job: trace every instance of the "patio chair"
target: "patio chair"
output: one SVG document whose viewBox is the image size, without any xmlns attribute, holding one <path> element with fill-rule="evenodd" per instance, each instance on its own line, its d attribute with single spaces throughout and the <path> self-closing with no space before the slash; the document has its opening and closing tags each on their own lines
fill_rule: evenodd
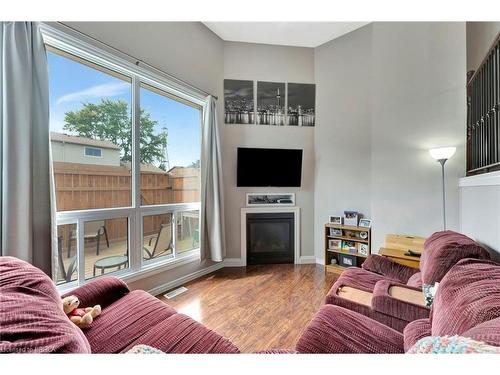
<svg viewBox="0 0 500 375">
<path fill-rule="evenodd" d="M 65 282 L 70 282 L 74 273 L 76 272 L 77 266 L 77 257 L 76 255 L 72 258 L 70 263 L 68 269 L 66 270 L 63 260 L 62 247 L 62 236 L 58 236 L 58 259 L 59 271 L 61 275 Z"/>
<path fill-rule="evenodd" d="M 143 245 L 144 255 L 144 259 L 149 260 L 162 255 L 173 249 L 172 236 L 172 228 L 171 224 L 161 224 L 160 229 L 156 238 L 152 237 L 149 241 L 148 245 Z"/>
<path fill-rule="evenodd" d="M 106 242 L 107 247 L 109 248 L 109 240 L 104 220 L 99 221 L 94 221 L 88 222 L 84 224 L 85 230 L 84 239 L 85 241 L 92 240 L 96 240 L 96 255 L 99 255 L 100 249 L 100 238 L 104 235 Z M 71 249 L 71 245 L 72 241 L 77 241 L 77 236 L 76 231 L 72 231 L 70 236 L 68 240 L 68 250 L 67 257 L 70 258 Z"/>
</svg>

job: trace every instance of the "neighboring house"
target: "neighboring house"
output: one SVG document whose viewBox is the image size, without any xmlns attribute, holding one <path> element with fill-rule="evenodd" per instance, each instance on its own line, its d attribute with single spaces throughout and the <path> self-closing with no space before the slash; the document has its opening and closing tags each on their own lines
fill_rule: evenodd
<svg viewBox="0 0 500 375">
<path fill-rule="evenodd" d="M 86 164 L 104 165 L 109 166 L 120 166 L 120 148 L 110 141 L 102 140 L 98 140 L 59 133 L 55 132 L 51 132 L 51 136 L 52 157 L 54 162 L 60 162 Z"/>
</svg>

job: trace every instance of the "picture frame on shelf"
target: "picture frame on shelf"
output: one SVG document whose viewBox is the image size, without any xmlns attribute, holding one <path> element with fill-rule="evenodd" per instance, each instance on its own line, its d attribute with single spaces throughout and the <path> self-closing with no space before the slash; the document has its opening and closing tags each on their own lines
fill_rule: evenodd
<svg viewBox="0 0 500 375">
<path fill-rule="evenodd" d="M 342 241 L 342 251 L 350 252 L 355 253 L 357 252 L 356 242 L 352 241 L 351 241 L 346 240 Z"/>
<path fill-rule="evenodd" d="M 342 245 L 342 240 L 336 239 L 329 239 L 328 242 L 328 248 L 331 250 L 340 250 Z"/>
<path fill-rule="evenodd" d="M 366 244 L 360 243 L 358 247 L 358 253 L 362 255 L 367 256 L 369 252 L 368 244 Z"/>
<path fill-rule="evenodd" d="M 371 228 L 372 222 L 372 220 L 371 219 L 367 219 L 363 218 L 359 220 L 359 227 Z"/>
<path fill-rule="evenodd" d="M 329 223 L 332 224 L 338 225 L 342 225 L 343 220 L 342 216 L 329 216 Z"/>
<path fill-rule="evenodd" d="M 343 234 L 343 233 L 342 229 L 334 228 L 330 228 L 330 236 L 342 236 Z"/>
<path fill-rule="evenodd" d="M 357 260 L 355 256 L 351 255 L 343 254 L 339 254 L 339 265 L 345 267 L 356 267 L 357 265 Z"/>
<path fill-rule="evenodd" d="M 356 211 L 344 211 L 344 223 L 345 225 L 358 226 L 358 212 Z"/>
</svg>

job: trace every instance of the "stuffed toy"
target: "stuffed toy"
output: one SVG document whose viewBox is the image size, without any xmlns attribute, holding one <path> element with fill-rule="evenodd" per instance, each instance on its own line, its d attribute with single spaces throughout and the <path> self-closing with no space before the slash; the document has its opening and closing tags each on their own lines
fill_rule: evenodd
<svg viewBox="0 0 500 375">
<path fill-rule="evenodd" d="M 63 310 L 70 320 L 80 328 L 88 328 L 92 323 L 95 318 L 100 315 L 101 311 L 100 305 L 95 305 L 94 307 L 80 308 L 78 307 L 80 302 L 76 296 L 72 295 L 67 297 L 63 298 Z"/>
</svg>

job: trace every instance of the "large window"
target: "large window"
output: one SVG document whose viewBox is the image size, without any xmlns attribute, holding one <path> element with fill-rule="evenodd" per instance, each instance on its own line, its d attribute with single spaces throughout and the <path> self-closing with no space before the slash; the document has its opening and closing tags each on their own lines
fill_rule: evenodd
<svg viewBox="0 0 500 375">
<path fill-rule="evenodd" d="M 66 40 L 62 41 L 49 32 L 44 35 L 46 40 L 49 70 L 51 144 L 57 213 L 57 243 L 58 273 L 55 277 L 58 284 L 77 283 L 108 273 L 124 275 L 199 255 L 200 157 L 202 96 L 197 96 L 161 77 L 150 75 L 128 63 L 103 54 L 91 46 L 75 48 Z"/>
</svg>

